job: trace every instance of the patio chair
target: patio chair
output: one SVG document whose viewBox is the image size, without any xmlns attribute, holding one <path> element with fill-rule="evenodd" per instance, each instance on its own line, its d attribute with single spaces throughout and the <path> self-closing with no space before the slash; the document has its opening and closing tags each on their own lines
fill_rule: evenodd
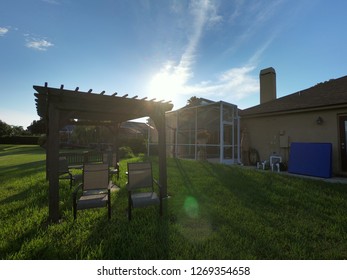
<svg viewBox="0 0 347 280">
<path fill-rule="evenodd" d="M 83 170 L 83 181 L 76 189 L 73 193 L 73 209 L 74 219 L 76 219 L 77 214 L 77 210 L 81 210 L 93 208 L 106 207 L 108 208 L 108 219 L 112 218 L 111 217 L 111 187 L 114 185 L 109 180 L 109 169 L 108 164 L 98 163 L 100 164 L 85 164 Z M 82 194 L 78 199 L 77 197 L 79 189 L 82 189 Z"/>
<path fill-rule="evenodd" d="M 66 157 L 59 157 L 59 181 L 60 179 L 65 180 L 70 180 L 70 190 L 72 187 L 72 185 L 76 178 L 73 176 L 68 167 L 68 163 Z"/>
<path fill-rule="evenodd" d="M 140 163 L 128 163 L 128 181 L 127 185 L 128 195 L 128 217 L 129 221 L 131 220 L 132 208 L 138 208 L 145 207 L 153 205 L 159 205 L 159 212 L 162 217 L 162 201 L 161 188 L 158 182 L 153 178 L 152 173 L 152 166 L 150 162 L 142 162 Z M 159 188 L 159 195 L 155 192 L 154 187 L 154 182 Z"/>
</svg>

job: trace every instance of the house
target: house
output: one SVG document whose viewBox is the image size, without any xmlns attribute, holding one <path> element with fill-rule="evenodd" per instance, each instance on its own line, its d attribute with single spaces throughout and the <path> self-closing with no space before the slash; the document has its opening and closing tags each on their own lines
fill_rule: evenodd
<svg viewBox="0 0 347 280">
<path fill-rule="evenodd" d="M 260 104 L 256 106 L 240 111 L 241 122 L 242 146 L 242 161 L 247 164 L 253 164 L 259 160 L 268 160 L 271 155 L 277 155 L 281 157 L 285 163 L 288 161 L 292 142 L 324 143 L 331 143 L 332 147 L 332 169 L 334 174 L 347 175 L 347 154 L 346 150 L 347 146 L 346 140 L 347 122 L 347 76 L 320 83 L 314 86 L 280 98 L 276 98 L 276 74 L 274 68 L 268 68 L 260 71 Z"/>
<path fill-rule="evenodd" d="M 282 162 L 288 163 L 290 155 L 292 143 L 329 143 L 332 148 L 331 158 L 332 172 L 336 175 L 347 175 L 347 76 L 320 83 L 314 86 L 277 99 L 276 86 L 276 71 L 271 67 L 260 71 L 260 104 L 243 110 L 238 109 L 236 105 L 221 101 L 216 102 L 202 98 L 196 98 L 191 104 L 175 111 L 166 112 L 166 136 L 167 156 L 192 159 L 206 159 L 213 162 L 228 163 L 241 163 L 245 165 L 254 165 L 258 162 L 266 160 L 269 162 L 270 158 L 281 158 Z M 149 137 L 149 151 L 156 145 L 157 138 L 155 134 L 155 129 L 151 129 Z"/>
</svg>

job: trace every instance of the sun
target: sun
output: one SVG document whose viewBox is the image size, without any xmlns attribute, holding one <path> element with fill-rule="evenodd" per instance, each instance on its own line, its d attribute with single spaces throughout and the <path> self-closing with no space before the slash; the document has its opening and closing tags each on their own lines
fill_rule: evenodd
<svg viewBox="0 0 347 280">
<path fill-rule="evenodd" d="M 154 76 L 150 82 L 149 91 L 152 98 L 156 98 L 158 100 L 162 100 L 169 101 L 175 93 L 177 88 L 177 85 L 173 78 L 168 75 L 161 73 L 159 73 Z"/>
<path fill-rule="evenodd" d="M 159 72 L 153 75 L 150 81 L 149 85 L 149 89 L 148 91 L 151 98 L 155 98 L 158 100 L 173 101 L 179 93 L 183 92 L 184 86 L 184 80 L 180 74 L 175 71 L 175 68 L 168 64 L 162 68 Z"/>
</svg>

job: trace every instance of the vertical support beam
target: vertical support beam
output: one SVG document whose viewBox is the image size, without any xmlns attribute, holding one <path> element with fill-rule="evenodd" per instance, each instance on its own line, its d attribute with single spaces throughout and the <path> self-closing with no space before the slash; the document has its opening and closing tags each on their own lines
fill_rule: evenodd
<svg viewBox="0 0 347 280">
<path fill-rule="evenodd" d="M 119 135 L 120 123 L 118 123 L 113 126 L 113 139 L 112 137 L 113 143 L 113 152 L 116 153 L 117 162 L 121 161 L 120 160 L 119 153 Z M 119 172 L 118 173 L 119 175 Z"/>
<path fill-rule="evenodd" d="M 224 128 L 223 111 L 223 104 L 224 103 L 220 102 L 220 163 L 223 163 L 224 159 Z"/>
<path fill-rule="evenodd" d="M 118 123 L 116 126 L 116 131 L 114 141 L 114 146 L 116 151 L 115 151 L 117 155 L 117 159 L 118 161 L 120 160 L 119 151 L 119 135 L 120 125 L 122 124 Z"/>
<path fill-rule="evenodd" d="M 111 126 L 106 126 L 109 130 L 111 134 L 112 139 L 113 151 L 113 152 L 117 154 L 117 160 L 119 159 L 118 156 L 118 139 L 120 123 L 116 123 L 118 124 L 114 124 Z"/>
<path fill-rule="evenodd" d="M 164 111 L 160 111 L 158 110 L 152 117 L 158 131 L 158 146 L 159 168 L 159 182 L 162 188 L 161 192 L 161 196 L 163 197 L 167 197 L 168 196 L 167 191 L 167 174 L 166 153 L 166 126 L 165 113 Z"/>
<path fill-rule="evenodd" d="M 176 123 L 175 140 L 175 151 L 174 158 L 178 158 L 179 152 L 178 133 L 179 135 L 179 116 L 178 112 L 174 113 L 176 114 Z"/>
<path fill-rule="evenodd" d="M 49 184 L 49 220 L 53 222 L 59 222 L 59 173 L 58 175 L 59 167 L 58 165 L 59 163 L 59 115 L 60 117 L 59 111 L 55 108 L 53 104 L 49 104 L 48 121 L 48 132 L 47 159 L 48 178 Z"/>
<path fill-rule="evenodd" d="M 236 163 L 240 164 L 241 162 L 241 146 L 240 129 L 240 118 L 236 112 L 237 116 L 237 146 L 238 162 Z"/>
<path fill-rule="evenodd" d="M 149 158 L 150 154 L 150 145 L 151 133 L 149 124 L 145 124 L 147 125 L 147 155 Z"/>
<path fill-rule="evenodd" d="M 195 150 L 194 149 L 195 156 L 195 160 L 199 159 L 198 158 L 197 156 L 198 152 L 198 136 L 197 138 L 198 132 L 197 133 L 198 127 L 198 122 L 197 118 L 198 120 L 197 111 L 197 106 L 195 109 L 195 131 L 194 136 L 195 146 L 194 144 Z"/>
<path fill-rule="evenodd" d="M 231 129 L 231 133 L 232 149 L 232 163 L 235 164 L 235 141 L 236 143 L 235 138 L 235 124 L 234 111 L 234 107 L 232 110 L 233 119 L 232 120 Z M 237 138 L 237 135 L 236 136 Z"/>
</svg>

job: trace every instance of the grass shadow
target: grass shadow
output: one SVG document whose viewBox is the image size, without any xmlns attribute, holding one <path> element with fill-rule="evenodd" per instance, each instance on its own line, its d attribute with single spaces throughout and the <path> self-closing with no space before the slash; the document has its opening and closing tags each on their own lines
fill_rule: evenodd
<svg viewBox="0 0 347 280">
<path fill-rule="evenodd" d="M 341 252 L 337 253 L 328 247 L 341 246 L 341 237 L 347 241 L 343 228 L 347 226 L 347 219 L 343 219 L 342 212 L 347 211 L 346 198 L 346 186 L 336 185 L 328 185 L 322 182 L 292 178 L 278 174 L 246 169 L 235 166 L 224 166 L 201 163 L 206 173 L 218 180 L 231 195 L 226 196 L 230 198 L 230 207 L 234 209 L 235 214 L 230 214 L 231 219 L 224 215 L 224 219 L 217 214 L 216 218 L 221 220 L 219 224 L 227 223 L 232 226 L 229 232 L 239 232 L 248 243 L 238 247 L 243 248 L 253 256 L 257 256 L 263 259 L 281 259 L 304 258 L 319 259 L 328 254 L 334 258 L 344 256 Z M 326 248 L 324 253 L 316 250 L 317 247 Z M 337 226 L 336 221 L 340 221 Z"/>
<path fill-rule="evenodd" d="M 345 214 L 347 210 L 347 188 L 343 185 L 333 185 L 321 182 L 288 177 L 278 174 L 224 165 L 175 159 L 168 159 L 168 190 L 171 196 L 164 204 L 164 216 L 160 218 L 157 206 L 134 210 L 132 222 L 128 221 L 126 213 L 127 204 L 126 175 L 122 171 L 120 180 L 121 190 L 112 193 L 112 219 L 108 221 L 106 208 L 78 212 L 76 221 L 73 220 L 71 193 L 68 182 L 61 182 L 60 187 L 60 209 L 62 216 L 62 222 L 55 224 L 45 224 L 48 213 L 48 184 L 44 179 L 44 164 L 35 166 L 22 164 L 17 171 L 5 170 L 13 175 L 25 173 L 20 185 L 16 185 L 17 180 L 3 181 L 2 190 L 8 194 L 0 198 L 0 217 L 2 224 L 0 232 L 0 257 L 9 259 L 194 259 L 347 259 L 347 219 Z M 157 159 L 153 159 L 154 163 L 153 168 L 154 176 L 158 176 Z M 127 162 L 121 162 L 123 168 Z"/>
<path fill-rule="evenodd" d="M 43 155 L 47 152 L 43 149 L 36 145 L 0 145 L 0 150 L 1 156 L 13 156 L 26 154 L 37 155 Z"/>
<path fill-rule="evenodd" d="M 131 221 L 128 221 L 127 213 L 128 201 L 128 195 L 125 187 L 126 177 L 125 173 L 126 169 L 126 163 L 122 162 L 124 172 L 120 173 L 120 178 L 116 185 L 121 186 L 120 190 L 111 193 L 111 220 L 107 220 L 107 209 L 103 208 L 83 210 L 77 212 L 77 219 L 73 221 L 71 208 L 64 213 L 65 215 L 64 219 L 71 232 L 77 232 L 82 231 L 83 233 L 79 234 L 74 245 L 70 246 L 68 255 L 74 255 L 76 259 L 118 259 L 127 260 L 150 259 L 169 259 L 169 235 L 167 215 L 169 201 L 164 199 L 163 206 L 163 216 L 160 218 L 158 205 L 144 208 L 134 209 Z M 153 168 L 154 178 L 157 174 L 157 168 Z M 56 257 L 61 258 L 58 251 L 55 252 Z"/>
<path fill-rule="evenodd" d="M 11 178 L 17 178 L 19 174 L 21 177 L 34 176 L 39 173 L 43 171 L 45 171 L 45 160 L 41 160 L 33 162 L 20 164 L 12 166 L 10 166 L 0 167 L 0 173 L 1 177 L 0 182 L 5 181 Z"/>
</svg>

